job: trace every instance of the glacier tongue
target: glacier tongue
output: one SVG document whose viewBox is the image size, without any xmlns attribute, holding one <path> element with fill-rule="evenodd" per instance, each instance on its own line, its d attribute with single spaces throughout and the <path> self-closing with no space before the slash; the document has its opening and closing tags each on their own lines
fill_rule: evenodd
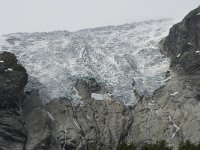
<svg viewBox="0 0 200 150">
<path fill-rule="evenodd" d="M 77 78 L 90 77 L 94 77 L 99 82 L 105 83 L 109 92 L 117 99 L 123 101 L 126 103 L 135 103 L 137 100 L 133 92 L 136 88 L 139 94 L 148 96 L 165 83 L 165 73 L 169 66 L 169 60 L 160 53 L 157 45 L 158 41 L 167 35 L 170 26 L 173 24 L 171 20 L 159 20 L 157 21 L 150 21 L 128 24 L 117 26 L 110 26 L 98 28 L 81 30 L 76 32 L 61 31 L 37 33 L 16 33 L 2 36 L 0 40 L 0 51 L 8 51 L 14 53 L 25 67 L 30 76 L 27 89 L 34 88 L 39 88 L 42 99 L 46 102 L 53 98 L 60 97 L 73 97 L 75 83 Z"/>
</svg>

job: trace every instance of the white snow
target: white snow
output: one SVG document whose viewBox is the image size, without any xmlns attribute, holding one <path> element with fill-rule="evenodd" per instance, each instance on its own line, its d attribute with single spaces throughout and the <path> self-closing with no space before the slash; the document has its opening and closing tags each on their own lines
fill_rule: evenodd
<svg viewBox="0 0 200 150">
<path fill-rule="evenodd" d="M 172 120 L 172 116 L 168 113 L 165 111 L 164 112 L 168 117 L 169 121 L 173 124 L 174 128 L 176 128 L 175 132 L 173 133 L 171 138 L 173 139 L 176 134 L 180 129 L 180 127 Z"/>
<path fill-rule="evenodd" d="M 192 43 L 188 43 L 188 45 L 192 45 Z"/>
<path fill-rule="evenodd" d="M 170 93 L 171 96 L 174 96 L 178 94 L 180 92 L 173 92 L 175 93 Z"/>
<path fill-rule="evenodd" d="M 4 63 L 5 62 L 1 60 L 0 63 Z"/>
<path fill-rule="evenodd" d="M 94 93 L 91 94 L 91 98 L 92 98 L 96 100 L 104 100 L 104 98 L 102 94 Z"/>
<path fill-rule="evenodd" d="M 80 128 L 76 121 L 75 120 L 74 118 L 73 121 L 77 128 L 80 129 Z"/>
<path fill-rule="evenodd" d="M 103 99 L 106 100 L 112 100 L 111 95 L 107 93 L 105 94 L 103 94 Z"/>
<path fill-rule="evenodd" d="M 68 131 L 64 130 L 64 134 L 65 132 L 64 137 L 64 143 L 62 149 L 63 150 L 67 149 L 65 147 L 67 140 L 67 132 Z"/>
<path fill-rule="evenodd" d="M 179 54 L 178 53 L 177 58 L 179 58 L 181 54 Z"/>
<path fill-rule="evenodd" d="M 155 111 L 157 115 L 158 115 L 158 114 L 160 110 L 161 109 L 158 109 Z"/>
<path fill-rule="evenodd" d="M 199 49 L 197 52 L 196 50 L 196 53 L 200 53 Z"/>
<path fill-rule="evenodd" d="M 169 122 L 172 123 L 173 126 L 176 130 L 172 133 L 171 138 L 173 139 L 178 131 L 180 130 L 180 128 L 175 122 L 172 118 L 172 117 L 166 110 L 162 108 L 162 106 L 158 104 L 159 108 L 154 112 L 159 116 L 160 116 L 159 113 L 160 111 L 164 113 L 168 118 Z M 162 116 L 161 118 L 165 120 L 164 116 L 163 118 Z M 151 107 L 149 107 L 150 109 L 151 111 Z"/>
<path fill-rule="evenodd" d="M 79 106 L 81 106 L 82 108 L 83 104 L 83 101 L 80 100 L 79 102 Z"/>
<path fill-rule="evenodd" d="M 154 106 L 154 104 L 152 103 L 148 103 L 148 106 Z"/>
<path fill-rule="evenodd" d="M 4 71 L 13 71 L 13 69 L 9 68 Z"/>
<path fill-rule="evenodd" d="M 54 116 L 53 118 L 52 114 L 47 111 L 47 113 L 50 119 L 54 121 L 55 121 Z"/>
<path fill-rule="evenodd" d="M 86 116 L 89 121 L 90 119 L 90 118 L 87 114 Z"/>
<path fill-rule="evenodd" d="M 196 15 L 200 15 L 200 11 L 199 13 Z"/>
</svg>

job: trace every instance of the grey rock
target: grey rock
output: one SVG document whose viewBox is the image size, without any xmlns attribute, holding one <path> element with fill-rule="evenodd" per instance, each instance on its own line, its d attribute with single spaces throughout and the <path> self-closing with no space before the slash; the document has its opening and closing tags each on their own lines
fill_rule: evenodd
<svg viewBox="0 0 200 150">
<path fill-rule="evenodd" d="M 198 15 L 200 11 L 200 5 L 199 7 L 189 13 L 181 22 L 174 25 L 170 30 L 170 32 L 166 39 L 164 39 L 163 44 L 163 52 L 167 54 L 171 59 L 171 66 L 174 67 L 181 66 L 184 71 L 188 73 L 194 73 L 200 70 L 200 64 L 199 53 L 195 53 L 200 50 L 200 15 Z"/>
<path fill-rule="evenodd" d="M 28 77 L 26 72 L 25 69 L 20 70 L 20 71 L 14 67 L 18 66 L 16 57 L 12 54 L 7 52 L 4 52 L 0 54 L 0 61 L 1 59 L 0 68 L 0 149 L 3 150 L 20 150 L 24 149 L 24 145 L 26 142 L 26 133 L 23 124 L 21 116 L 21 113 L 20 102 L 23 97 L 23 92 L 27 81 L 27 77 Z M 12 71 L 8 69 L 9 68 L 13 69 L 12 70 Z"/>
<path fill-rule="evenodd" d="M 33 91 L 26 94 L 26 98 L 24 100 L 22 104 L 23 112 L 23 117 L 25 121 L 26 130 L 28 139 L 27 138 L 26 148 L 24 149 L 29 150 L 58 150 L 56 143 L 54 139 L 51 134 L 51 120 L 49 119 L 47 111 L 45 110 L 42 102 L 40 98 L 39 97 L 38 90 L 33 90 Z"/>
<path fill-rule="evenodd" d="M 133 115 L 130 110 L 126 107 L 120 102 L 111 99 L 105 99 L 101 101 L 96 100 L 89 98 L 85 99 L 85 95 L 90 95 L 87 97 L 91 97 L 91 90 L 87 90 L 88 94 L 84 89 L 84 95 L 82 89 L 78 87 L 78 92 L 81 93 L 82 98 L 82 104 L 78 106 L 74 106 L 72 102 L 66 99 L 59 99 L 61 100 L 56 99 L 47 104 L 46 108 L 50 116 L 49 116 L 54 123 L 56 128 L 53 128 L 53 135 L 57 135 L 57 137 L 61 143 L 62 147 L 66 149 L 77 149 L 75 150 L 84 149 L 116 149 L 116 147 L 120 142 L 124 141 L 128 134 L 128 132 L 134 120 Z M 89 84 L 83 81 L 83 85 L 80 84 L 80 80 L 77 80 L 81 88 L 84 85 L 85 88 L 89 87 Z"/>
<path fill-rule="evenodd" d="M 115 150 L 118 144 L 126 140 L 127 135 L 128 137 L 129 130 L 134 120 L 132 112 L 120 102 L 114 100 L 108 96 L 104 96 L 105 99 L 101 101 L 95 100 L 91 98 L 91 91 L 95 92 L 94 87 L 100 86 L 94 79 L 93 83 L 78 79 L 76 85 L 78 93 L 81 97 L 82 102 L 80 105 L 76 105 L 70 100 L 63 98 L 53 100 L 49 103 L 44 106 L 39 98 L 38 91 L 36 90 L 26 94 L 26 98 L 24 100 L 22 104 L 23 112 L 27 134 L 28 139 L 26 145 L 26 150 L 64 150 L 62 149 L 70 150 L 74 150 L 107 149 L 111 149 Z M 101 93 L 104 95 L 107 93 Z"/>
<path fill-rule="evenodd" d="M 176 149 L 178 148 L 178 144 L 182 141 L 189 140 L 194 143 L 199 142 L 200 138 L 200 124 L 199 112 L 200 108 L 199 97 L 200 78 L 199 73 L 200 55 L 196 51 L 200 49 L 199 45 L 200 35 L 200 15 L 196 15 L 200 12 L 200 6 L 198 8 L 190 12 L 181 22 L 177 24 L 172 27 L 168 36 L 161 42 L 162 46 L 162 51 L 168 55 L 171 59 L 170 76 L 167 76 L 168 80 L 165 86 L 161 88 L 154 93 L 153 97 L 149 98 L 143 98 L 136 106 L 133 111 L 135 118 L 130 132 L 131 138 L 128 139 L 129 142 L 133 142 L 139 144 L 150 142 L 154 143 L 159 140 L 165 139 L 168 143 Z"/>
</svg>

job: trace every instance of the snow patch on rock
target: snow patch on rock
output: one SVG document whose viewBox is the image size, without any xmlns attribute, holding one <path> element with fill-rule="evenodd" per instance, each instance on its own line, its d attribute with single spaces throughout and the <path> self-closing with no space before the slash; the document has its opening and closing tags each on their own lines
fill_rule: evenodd
<svg viewBox="0 0 200 150">
<path fill-rule="evenodd" d="M 96 100 L 104 100 L 104 98 L 102 94 L 94 93 L 91 94 L 91 98 L 92 98 Z"/>
</svg>

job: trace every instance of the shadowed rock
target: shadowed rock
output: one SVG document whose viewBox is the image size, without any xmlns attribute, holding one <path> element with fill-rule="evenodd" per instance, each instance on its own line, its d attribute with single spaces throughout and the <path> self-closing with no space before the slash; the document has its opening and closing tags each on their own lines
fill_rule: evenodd
<svg viewBox="0 0 200 150">
<path fill-rule="evenodd" d="M 194 73 L 200 70 L 200 57 L 199 53 L 200 49 L 200 14 L 199 16 L 200 9 L 200 5 L 198 8 L 190 12 L 181 22 L 174 25 L 170 30 L 170 32 L 166 39 L 163 42 L 163 51 L 168 54 L 167 55 L 171 57 L 171 66 L 175 67 L 180 66 L 182 67 L 185 72 L 190 73 Z"/>
<path fill-rule="evenodd" d="M 12 54 L 7 52 L 4 52 L 0 54 L 0 108 L 0 149 L 7 150 L 21 150 L 23 149 L 26 142 L 26 136 L 24 127 L 22 121 L 21 117 L 20 102 L 23 97 L 24 88 L 27 82 L 27 78 L 28 76 L 24 68 L 20 70 L 16 70 L 14 66 L 18 66 L 16 57 Z"/>
</svg>

